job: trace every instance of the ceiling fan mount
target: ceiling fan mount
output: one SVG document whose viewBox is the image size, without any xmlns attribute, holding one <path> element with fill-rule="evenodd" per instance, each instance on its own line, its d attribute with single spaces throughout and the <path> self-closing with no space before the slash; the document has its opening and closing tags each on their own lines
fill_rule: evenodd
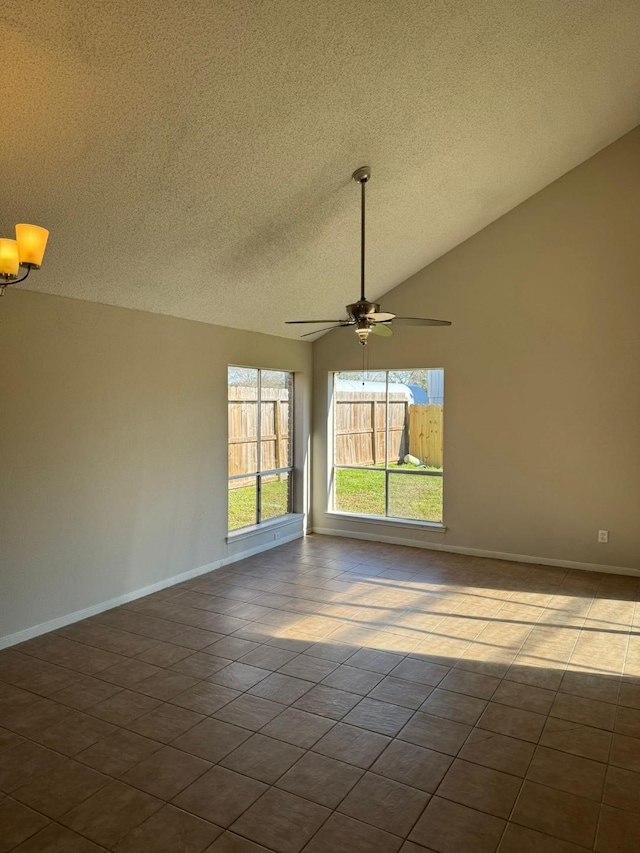
<svg viewBox="0 0 640 853">
<path fill-rule="evenodd" d="M 354 171 L 352 177 L 355 182 L 360 183 L 366 183 L 371 177 L 371 170 L 369 166 L 360 167 Z"/>
<path fill-rule="evenodd" d="M 391 323 L 407 325 L 423 325 L 442 326 L 451 325 L 450 321 L 446 321 L 423 318 L 416 318 L 398 317 L 394 314 L 381 311 L 381 305 L 367 300 L 365 294 L 365 211 L 366 194 L 365 187 L 371 177 L 371 169 L 366 165 L 355 170 L 352 175 L 353 180 L 361 185 L 361 287 L 359 300 L 346 306 L 348 320 L 317 320 L 285 321 L 289 324 L 310 324 L 331 323 L 335 325 L 302 335 L 304 337 L 335 328 L 348 327 L 355 327 L 356 334 L 361 345 L 366 346 L 370 332 L 386 338 L 393 334 Z"/>
</svg>

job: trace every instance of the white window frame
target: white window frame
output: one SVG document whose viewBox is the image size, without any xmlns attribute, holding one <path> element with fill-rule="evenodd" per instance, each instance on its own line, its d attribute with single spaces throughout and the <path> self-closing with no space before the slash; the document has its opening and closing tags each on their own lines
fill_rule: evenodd
<svg viewBox="0 0 640 853">
<path fill-rule="evenodd" d="M 444 477 L 444 452 L 443 454 L 443 471 L 431 471 L 424 469 L 404 471 L 400 468 L 389 468 L 389 374 L 402 368 L 378 368 L 375 372 L 385 372 L 385 455 L 384 468 L 373 465 L 367 466 L 335 464 L 336 442 L 336 406 L 335 393 L 337 376 L 342 373 L 351 373 L 355 371 L 334 371 L 330 374 L 329 391 L 330 396 L 328 425 L 330 434 L 328 462 L 328 475 L 329 481 L 327 514 L 331 516 L 345 517 L 370 522 L 402 526 L 428 528 L 445 531 L 444 516 L 444 488 L 443 495 L 442 520 L 438 521 L 415 519 L 389 515 L 389 475 L 418 476 Z M 369 470 L 385 474 L 385 514 L 381 516 L 342 511 L 335 508 L 335 470 Z M 443 368 L 405 368 L 408 369 L 434 370 Z"/>
<path fill-rule="evenodd" d="M 256 482 L 256 514 L 255 519 L 252 523 L 239 528 L 230 529 L 227 519 L 227 536 L 240 534 L 253 528 L 262 526 L 285 519 L 292 514 L 294 503 L 294 474 L 295 404 L 295 375 L 292 371 L 273 368 L 267 368 L 249 367 L 245 365 L 228 365 L 228 370 L 235 367 L 240 367 L 257 371 L 257 394 L 256 405 L 257 409 L 256 442 L 256 457 L 257 471 L 233 475 L 227 474 L 227 508 L 228 506 L 229 483 L 234 480 L 247 480 L 255 478 Z M 289 377 L 289 433 L 288 440 L 290 465 L 278 468 L 263 470 L 261 466 L 262 462 L 262 372 L 286 373 Z M 262 478 L 283 473 L 288 473 L 288 504 L 285 512 L 278 516 L 273 516 L 265 520 L 262 519 Z M 229 385 L 227 371 L 227 412 L 230 401 L 228 392 Z M 227 447 L 229 447 L 229 435 L 227 426 Z"/>
</svg>

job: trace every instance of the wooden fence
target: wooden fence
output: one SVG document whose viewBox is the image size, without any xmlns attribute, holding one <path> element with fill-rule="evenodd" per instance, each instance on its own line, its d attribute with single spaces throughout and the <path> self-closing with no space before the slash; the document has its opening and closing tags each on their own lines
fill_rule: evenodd
<svg viewBox="0 0 640 853">
<path fill-rule="evenodd" d="M 385 464 L 385 419 L 386 397 L 385 393 L 370 393 L 365 396 L 351 392 L 339 392 L 335 398 L 335 465 L 368 465 Z M 404 395 L 390 395 L 389 406 L 389 459 L 397 460 L 410 451 L 406 440 L 408 403 Z"/>
<path fill-rule="evenodd" d="M 262 401 L 258 404 L 257 399 L 257 389 L 252 387 L 230 386 L 229 390 L 228 405 L 228 475 L 232 476 L 257 471 L 257 444 L 258 406 L 260 404 L 261 428 L 261 470 L 265 470 L 286 467 L 290 464 L 290 410 L 289 391 L 285 388 L 262 388 Z M 238 488 L 255 483 L 254 477 L 230 481 L 230 488 Z"/>
<path fill-rule="evenodd" d="M 359 394 L 344 392 L 335 395 L 335 465 L 376 465 L 385 463 L 385 412 L 386 398 L 384 393 L 368 393 L 366 398 Z M 388 435 L 389 447 L 388 462 L 398 462 L 408 453 L 416 457 L 429 466 L 442 467 L 443 457 L 443 407 L 439 405 L 410 404 L 403 395 L 390 395 Z"/>
<path fill-rule="evenodd" d="M 339 465 L 383 465 L 385 461 L 385 415 L 386 397 L 384 393 L 368 393 L 366 397 L 357 393 L 341 392 L 335 396 L 335 463 Z M 430 466 L 441 468 L 443 463 L 443 409 L 441 405 L 410 404 L 403 395 L 391 394 L 389 398 L 389 462 L 398 462 L 408 453 Z M 232 476 L 255 471 L 257 466 L 257 388 L 233 386 L 229 388 L 228 419 L 228 474 Z M 263 388 L 261 406 L 261 470 L 287 467 L 290 457 L 290 405 L 288 389 Z M 254 477 L 230 481 L 230 488 L 239 488 L 255 483 Z"/>
</svg>

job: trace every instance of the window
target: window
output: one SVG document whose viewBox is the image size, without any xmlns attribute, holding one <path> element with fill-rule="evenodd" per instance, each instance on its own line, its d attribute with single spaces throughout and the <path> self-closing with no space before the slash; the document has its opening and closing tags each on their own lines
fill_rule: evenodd
<svg viewBox="0 0 640 853">
<path fill-rule="evenodd" d="M 233 531 L 290 513 L 292 498 L 292 417 L 293 375 L 289 372 L 237 367 L 228 368 L 228 530 Z"/>
<path fill-rule="evenodd" d="M 343 513 L 435 523 L 443 522 L 443 400 L 444 372 L 441 368 L 335 373 L 333 385 L 333 455 L 332 510 Z"/>
</svg>

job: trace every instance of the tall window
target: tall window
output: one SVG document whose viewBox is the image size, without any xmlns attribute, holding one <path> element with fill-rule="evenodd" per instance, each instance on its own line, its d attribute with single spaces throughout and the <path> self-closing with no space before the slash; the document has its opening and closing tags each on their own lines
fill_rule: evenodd
<svg viewBox="0 0 640 853">
<path fill-rule="evenodd" d="M 443 521 L 443 403 L 444 373 L 441 368 L 358 372 L 339 372 L 334 374 L 333 395 L 334 418 L 332 508 L 335 512 L 438 523 Z"/>
<path fill-rule="evenodd" d="M 291 508 L 292 460 L 292 419 L 293 375 L 288 372 L 237 367 L 231 366 L 228 371 L 228 527 L 230 531 L 257 524 L 289 513 Z"/>
</svg>

